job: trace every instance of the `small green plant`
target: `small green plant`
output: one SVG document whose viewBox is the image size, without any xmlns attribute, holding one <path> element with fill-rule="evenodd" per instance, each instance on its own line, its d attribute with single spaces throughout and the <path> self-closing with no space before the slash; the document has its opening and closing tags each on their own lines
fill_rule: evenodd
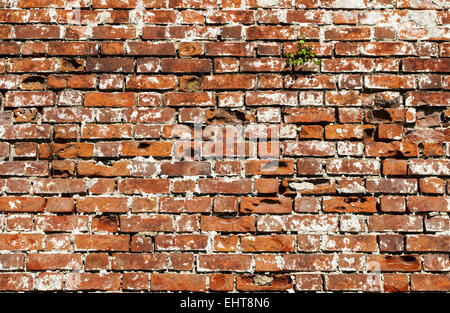
<svg viewBox="0 0 450 313">
<path fill-rule="evenodd" d="M 295 54 L 289 53 L 286 54 L 287 59 L 286 60 L 286 64 L 290 69 L 293 74 L 296 66 L 301 66 L 307 63 L 313 62 L 319 66 L 323 60 L 316 58 L 316 55 L 312 51 L 312 47 L 307 45 L 305 42 L 305 38 L 304 36 L 297 42 L 297 51 Z"/>
</svg>

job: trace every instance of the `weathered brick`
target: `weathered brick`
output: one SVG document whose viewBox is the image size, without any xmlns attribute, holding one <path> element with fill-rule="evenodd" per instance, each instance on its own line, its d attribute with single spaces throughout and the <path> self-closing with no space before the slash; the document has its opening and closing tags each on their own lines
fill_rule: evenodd
<svg viewBox="0 0 450 313">
<path fill-rule="evenodd" d="M 74 244 L 74 249 L 79 251 L 82 250 L 113 251 L 129 251 L 129 235 L 94 235 L 84 234 L 82 235 L 75 235 Z"/>
<path fill-rule="evenodd" d="M 252 256 L 248 255 L 231 255 L 221 254 L 211 255 L 199 254 L 198 257 L 198 270 L 203 272 L 206 271 L 230 271 L 243 272 L 250 271 L 251 268 Z"/>
<path fill-rule="evenodd" d="M 68 290 L 82 290 L 91 291 L 95 290 L 108 291 L 117 291 L 120 289 L 121 281 L 121 275 L 118 273 L 108 273 L 103 275 L 96 273 L 69 273 L 65 275 L 64 279 L 65 281 L 65 285 Z"/>
<path fill-rule="evenodd" d="M 112 259 L 112 269 L 117 270 L 158 270 L 163 269 L 167 267 L 166 260 L 166 255 L 157 253 L 153 254 L 143 254 L 145 253 L 136 254 L 114 253 Z"/>
<path fill-rule="evenodd" d="M 238 217 L 230 219 L 226 219 L 218 217 L 212 216 L 201 216 L 201 229 L 205 231 L 233 232 L 251 232 L 255 231 L 255 226 L 254 217 L 248 216 Z"/>
<path fill-rule="evenodd" d="M 449 62 L 449 13 L 442 1 L 367 0 L 167 0 L 0 0 L 0 269 L 0 291 L 139 292 L 301 292 L 449 292 L 449 228 L 450 157 Z M 300 37 L 321 62 L 289 67 L 286 62 L 288 53 L 296 54 Z"/>
<path fill-rule="evenodd" d="M 423 230 L 422 221 L 422 217 L 415 216 L 393 215 L 380 215 L 378 216 L 370 216 L 368 219 L 368 225 L 369 231 L 378 231 L 383 232 L 392 231 L 415 232 L 419 232 Z"/>
<path fill-rule="evenodd" d="M 202 292 L 206 291 L 206 276 L 204 275 L 193 274 L 171 273 L 153 273 L 151 276 L 151 290 L 158 291 L 191 291 Z"/>
<path fill-rule="evenodd" d="M 325 286 L 326 290 L 335 291 L 355 291 L 376 292 L 380 292 L 382 287 L 381 283 L 381 278 L 379 274 L 331 274 L 326 276 L 325 281 Z"/>
</svg>

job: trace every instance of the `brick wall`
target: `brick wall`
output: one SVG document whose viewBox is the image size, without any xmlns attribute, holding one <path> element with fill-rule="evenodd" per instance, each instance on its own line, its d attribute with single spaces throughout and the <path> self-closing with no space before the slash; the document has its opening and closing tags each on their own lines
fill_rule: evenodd
<svg viewBox="0 0 450 313">
<path fill-rule="evenodd" d="M 441 0 L 87 0 L 0 0 L 0 158 L 0 290 L 205 291 L 362 291 L 367 292 L 450 291 L 449 160 L 450 51 L 449 2 Z M 285 67 L 285 53 L 294 51 L 301 33 L 323 61 L 321 65 L 306 65 L 294 76 Z"/>
</svg>

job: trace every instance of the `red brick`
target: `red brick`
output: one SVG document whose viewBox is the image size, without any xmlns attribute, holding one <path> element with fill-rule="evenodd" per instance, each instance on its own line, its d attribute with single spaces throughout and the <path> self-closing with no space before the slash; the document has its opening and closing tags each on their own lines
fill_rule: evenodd
<svg viewBox="0 0 450 313">
<path fill-rule="evenodd" d="M 391 178 L 383 178 L 379 179 L 375 178 L 371 178 L 366 180 L 366 185 L 367 191 L 371 192 L 386 193 L 399 193 L 403 194 L 414 193 L 417 191 L 417 183 L 416 179 Z"/>
<path fill-rule="evenodd" d="M 215 105 L 215 100 L 212 93 L 206 92 L 197 92 L 187 93 L 175 92 L 173 93 L 165 93 L 163 97 L 163 101 L 165 105 L 170 106 L 211 106 Z"/>
<path fill-rule="evenodd" d="M 198 257 L 198 270 L 201 271 L 250 271 L 251 268 L 252 256 L 248 255 L 233 255 L 221 254 L 209 255 L 200 254 Z"/>
<path fill-rule="evenodd" d="M 214 250 L 217 251 L 226 252 L 237 251 L 238 244 L 239 240 L 239 237 L 235 235 L 227 236 L 223 236 L 217 235 L 213 237 L 214 241 Z"/>
<path fill-rule="evenodd" d="M 31 274 L 21 273 L 0 273 L 0 290 L 5 291 L 29 291 L 33 290 L 33 277 Z"/>
<path fill-rule="evenodd" d="M 205 250 L 207 246 L 208 242 L 208 235 L 160 235 L 155 238 L 155 249 L 158 250 Z"/>
<path fill-rule="evenodd" d="M 49 232 L 58 232 L 83 231 L 87 231 L 89 228 L 89 218 L 86 216 L 74 216 L 68 215 L 62 216 L 40 215 L 35 217 L 35 230 Z"/>
<path fill-rule="evenodd" d="M 439 197 L 417 196 L 407 197 L 407 207 L 410 212 L 431 212 L 435 211 L 440 212 L 446 212 L 450 210 L 449 199 L 444 197 Z"/>
<path fill-rule="evenodd" d="M 424 261 L 423 266 L 425 270 L 430 271 L 447 271 L 450 267 L 450 259 L 448 254 L 426 254 L 428 255 L 424 255 Z"/>
<path fill-rule="evenodd" d="M 121 231 L 127 233 L 127 232 L 166 231 L 173 231 L 174 229 L 173 220 L 171 216 L 163 215 L 133 215 L 129 217 L 127 216 L 121 216 L 120 219 Z"/>
<path fill-rule="evenodd" d="M 5 107 L 23 107 L 46 106 L 53 106 L 55 101 L 55 95 L 53 92 L 49 92 L 27 91 L 26 92 L 22 91 L 15 92 L 7 92 L 5 95 Z"/>
<path fill-rule="evenodd" d="M 150 280 L 151 282 L 151 290 L 156 291 L 185 291 L 206 292 L 206 276 L 204 275 L 193 274 L 171 273 L 153 273 Z"/>
<path fill-rule="evenodd" d="M 336 83 L 334 77 L 329 75 L 316 75 L 308 77 L 298 76 L 293 79 L 289 77 L 284 79 L 284 88 L 301 89 L 333 89 L 336 87 Z"/>
<path fill-rule="evenodd" d="M 34 197 L 10 197 L 2 196 L 0 199 L 0 211 L 5 212 L 43 212 L 45 207 L 46 200 L 44 198 Z"/>
<path fill-rule="evenodd" d="M 408 276 L 405 274 L 385 274 L 383 275 L 384 285 L 384 292 L 390 292 L 388 293 L 399 292 L 405 292 L 409 290 L 409 283 Z"/>
<path fill-rule="evenodd" d="M 95 290 L 106 291 L 119 291 L 121 284 L 121 275 L 118 273 L 109 273 L 105 274 L 89 273 L 69 273 L 65 275 L 65 287 L 69 290 L 82 290 L 91 291 Z"/>
<path fill-rule="evenodd" d="M 413 91 L 406 94 L 406 105 L 413 106 L 450 106 L 450 101 L 448 98 L 448 94 L 441 92 L 417 92 Z"/>
<path fill-rule="evenodd" d="M 38 234 L 0 234 L 0 250 L 13 250 L 11 251 L 20 250 L 42 250 L 44 245 L 44 235 Z"/>
<path fill-rule="evenodd" d="M 450 247 L 448 245 L 449 235 L 408 235 L 406 238 L 406 251 L 419 251 L 442 252 L 446 252 L 450 251 Z"/>
<path fill-rule="evenodd" d="M 89 235 L 75 235 L 74 244 L 74 250 L 86 250 L 109 251 L 129 251 L 129 236 L 125 235 Z"/>
<path fill-rule="evenodd" d="M 242 251 L 247 252 L 259 252 L 263 251 L 272 252 L 286 252 L 291 251 L 292 253 L 295 249 L 294 244 L 294 237 L 289 235 L 273 235 L 269 236 L 245 236 L 241 237 L 241 247 Z"/>
<path fill-rule="evenodd" d="M 174 39 L 178 39 L 183 40 L 183 39 L 196 40 L 216 40 L 217 36 L 217 28 L 209 26 L 201 26 L 196 25 L 192 26 L 169 26 L 169 36 Z"/>
<path fill-rule="evenodd" d="M 243 194 L 251 192 L 251 181 L 248 179 L 239 179 L 228 181 L 221 179 L 206 178 L 198 180 L 199 188 L 201 193 L 217 193 L 238 194 Z"/>
<path fill-rule="evenodd" d="M 192 271 L 194 267 L 194 254 L 192 253 L 170 253 L 169 256 L 170 264 L 169 269 L 178 270 Z"/>
<path fill-rule="evenodd" d="M 406 204 L 405 206 L 405 201 L 404 197 L 398 196 L 381 196 L 380 199 L 380 205 L 381 211 L 388 212 L 405 212 Z"/>
<path fill-rule="evenodd" d="M 325 279 L 325 286 L 326 290 L 335 291 L 356 291 L 377 292 L 381 292 L 381 278 L 379 274 L 333 274 L 331 275 L 327 275 Z"/>
<path fill-rule="evenodd" d="M 20 270 L 24 268 L 24 262 L 25 258 L 23 254 L 1 254 L 0 257 L 0 267 L 4 270 L 14 271 L 15 270 Z"/>
<path fill-rule="evenodd" d="M 362 175 L 360 174 L 371 175 L 376 175 L 380 173 L 380 165 L 378 161 L 372 160 L 359 160 L 345 159 L 343 160 L 328 160 L 326 164 L 326 169 L 329 174 L 346 174 L 348 175 L 355 174 Z"/>
<path fill-rule="evenodd" d="M 125 290 L 148 290 L 149 274 L 147 273 L 138 273 L 134 272 L 132 273 L 125 273 L 123 274 L 122 283 L 122 288 Z"/>
<path fill-rule="evenodd" d="M 117 253 L 113 254 L 112 261 L 112 269 L 115 270 L 159 270 L 163 269 L 167 267 L 166 260 L 166 255 L 162 254 L 146 254 L 142 253 L 138 254 L 131 254 Z"/>
<path fill-rule="evenodd" d="M 333 256 L 324 254 L 285 254 L 283 257 L 284 263 L 283 270 L 294 271 L 330 271 L 336 269 L 333 263 Z"/>
<path fill-rule="evenodd" d="M 119 192 L 127 194 L 135 194 L 143 192 L 146 193 L 169 193 L 169 181 L 165 179 L 147 179 L 129 178 L 127 179 L 123 179 L 118 182 L 118 188 Z"/>
<path fill-rule="evenodd" d="M 177 213 L 181 213 L 185 212 L 192 213 L 203 213 L 211 211 L 211 199 L 208 197 L 194 197 L 190 199 L 179 198 L 161 197 L 160 200 L 160 212 Z"/>
<path fill-rule="evenodd" d="M 402 255 L 398 256 L 382 255 L 370 255 L 367 260 L 368 264 L 368 271 L 395 272 L 401 272 L 420 271 L 422 267 L 420 259 L 417 255 Z"/>
<path fill-rule="evenodd" d="M 370 28 L 366 27 L 335 27 L 337 28 L 326 29 L 324 34 L 326 40 L 346 41 L 350 41 L 365 40 L 370 39 Z"/>
<path fill-rule="evenodd" d="M 374 231 L 385 232 L 392 231 L 399 232 L 397 231 L 408 232 L 419 232 L 423 230 L 422 221 L 422 217 L 411 215 L 412 216 L 398 215 L 381 215 L 377 216 L 370 216 L 368 219 L 368 225 L 369 231 Z"/>
<path fill-rule="evenodd" d="M 434 59 L 412 58 L 405 58 L 402 62 L 402 67 L 405 72 L 428 72 L 432 71 L 441 72 L 450 72 L 450 66 L 446 59 L 440 59 L 432 58 Z"/>
<path fill-rule="evenodd" d="M 253 89 L 256 85 L 256 77 L 252 75 L 235 75 L 224 75 L 204 76 L 204 90 L 213 90 L 217 89 L 221 90 L 232 89 Z"/>
<path fill-rule="evenodd" d="M 78 198 L 76 201 L 76 206 L 77 212 L 108 212 L 123 213 L 128 211 L 128 207 L 127 202 L 128 198 L 124 197 L 87 197 L 83 198 Z"/>
<path fill-rule="evenodd" d="M 337 231 L 338 227 L 338 217 L 331 215 L 297 215 L 295 216 L 290 216 L 285 219 L 285 229 L 291 231 L 298 231 L 300 230 L 310 232 L 318 232 Z"/>
<path fill-rule="evenodd" d="M 382 164 L 383 170 L 383 174 L 388 176 L 397 175 L 406 175 L 407 171 L 407 165 L 406 160 L 386 159 L 384 159 Z"/>
<path fill-rule="evenodd" d="M 86 93 L 84 99 L 84 105 L 88 107 L 129 107 L 134 106 L 135 102 L 135 94 L 130 92 L 122 93 L 105 93 L 94 92 L 90 93 Z"/>
<path fill-rule="evenodd" d="M 295 29 L 290 26 L 250 26 L 246 28 L 246 40 L 260 40 L 281 39 L 287 40 L 291 39 L 295 39 Z"/>
<path fill-rule="evenodd" d="M 253 55 L 254 45 L 251 43 L 230 43 L 224 42 L 226 43 L 205 43 L 205 54 L 208 56 L 251 56 Z"/>
<path fill-rule="evenodd" d="M 414 48 L 412 44 L 407 42 L 373 42 L 375 43 L 370 42 L 370 43 L 361 43 L 362 54 L 372 56 L 384 56 L 405 55 L 414 55 Z"/>
<path fill-rule="evenodd" d="M 322 290 L 322 279 L 321 275 L 317 274 L 298 274 L 295 276 L 296 282 L 295 286 L 297 290 L 302 291 L 318 291 Z"/>
<path fill-rule="evenodd" d="M 277 214 L 282 213 L 290 213 L 292 210 L 292 201 L 288 198 L 265 198 L 247 197 L 243 197 L 240 204 L 240 211 L 244 213 L 273 213 Z"/>
<path fill-rule="evenodd" d="M 80 270 L 82 267 L 82 261 L 81 254 L 28 254 L 27 263 L 26 265 L 28 270 Z"/>
<path fill-rule="evenodd" d="M 329 156 L 334 155 L 335 147 L 334 143 L 330 142 L 316 141 L 286 141 L 282 143 L 282 147 L 283 155 L 290 156 Z"/>
<path fill-rule="evenodd" d="M 385 74 L 387 75 L 373 75 L 365 77 L 365 84 L 367 88 L 374 89 L 412 89 L 416 88 L 416 84 L 414 76 L 409 75 L 405 75 L 401 76 L 391 75 Z"/>
<path fill-rule="evenodd" d="M 201 229 L 204 231 L 230 232 L 251 232 L 255 231 L 255 226 L 254 219 L 252 216 L 234 217 L 236 218 L 226 219 L 222 218 L 213 216 L 201 216 Z"/>
<path fill-rule="evenodd" d="M 128 76 L 126 82 L 126 88 L 129 89 L 139 89 L 137 90 L 144 89 L 149 90 L 170 89 L 175 89 L 177 85 L 177 81 L 174 75 L 159 76 L 143 75 L 136 76 Z"/>
<path fill-rule="evenodd" d="M 214 212 L 237 212 L 238 210 L 238 199 L 237 197 L 219 196 L 215 196 L 213 202 L 213 208 Z"/>
<path fill-rule="evenodd" d="M 375 251 L 377 248 L 377 243 L 376 236 L 370 235 L 334 235 L 332 236 L 327 236 L 325 243 L 325 250 L 334 251 L 341 251 L 345 250 L 356 251 L 361 251 L 366 252 Z"/>
<path fill-rule="evenodd" d="M 137 38 L 137 31 L 134 26 L 122 25 L 114 25 L 108 26 L 103 25 L 99 26 L 94 26 L 92 32 L 93 30 L 93 38 L 96 39 L 111 40 L 116 39 L 120 40 L 135 39 Z"/>
<path fill-rule="evenodd" d="M 174 43 L 163 42 L 159 43 L 147 42 L 128 42 L 127 45 L 127 49 L 128 55 L 137 55 L 141 56 L 148 55 L 175 55 L 176 50 Z"/>
<path fill-rule="evenodd" d="M 411 277 L 411 291 L 450 291 L 450 275 L 446 274 L 447 275 L 425 274 L 412 274 Z"/>
<path fill-rule="evenodd" d="M 183 72 L 187 72 L 191 73 L 198 72 L 210 72 L 211 66 L 211 61 L 202 59 L 161 59 L 161 68 L 162 72 L 178 73 Z"/>
<path fill-rule="evenodd" d="M 261 275 L 244 275 L 237 277 L 237 290 L 244 291 L 274 291 L 287 290 L 292 288 L 292 278 L 288 275 L 265 276 Z"/>
<path fill-rule="evenodd" d="M 210 286 L 209 287 L 211 291 L 230 291 L 234 289 L 233 282 L 234 280 L 233 275 L 229 274 L 211 274 L 209 277 Z"/>
<path fill-rule="evenodd" d="M 377 211 L 376 205 L 378 200 L 374 197 L 324 197 L 322 203 L 324 212 L 344 212 L 348 213 L 367 212 L 371 212 L 373 213 Z"/>
<path fill-rule="evenodd" d="M 86 192 L 87 186 L 85 181 L 81 179 L 49 179 L 44 178 L 40 179 L 35 179 L 33 186 L 34 193 L 43 194 L 48 194 L 69 193 L 73 194 L 76 193 L 81 193 Z"/>
</svg>

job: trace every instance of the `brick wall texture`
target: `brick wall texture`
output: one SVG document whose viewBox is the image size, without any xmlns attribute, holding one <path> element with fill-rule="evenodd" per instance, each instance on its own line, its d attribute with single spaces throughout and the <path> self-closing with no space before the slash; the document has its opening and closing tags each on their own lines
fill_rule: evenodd
<svg viewBox="0 0 450 313">
<path fill-rule="evenodd" d="M 192 291 L 389 292 L 450 291 L 450 95 L 450 3 L 443 0 L 27 0 L 0 0 L 0 291 Z M 323 63 L 304 65 L 294 75 L 286 68 L 285 54 L 296 51 L 296 42 L 303 34 Z"/>
</svg>

